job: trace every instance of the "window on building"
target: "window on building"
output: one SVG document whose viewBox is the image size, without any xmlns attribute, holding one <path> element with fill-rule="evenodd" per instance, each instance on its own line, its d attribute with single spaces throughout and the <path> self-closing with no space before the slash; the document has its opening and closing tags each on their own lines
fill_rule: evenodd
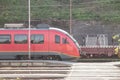
<svg viewBox="0 0 120 80">
<path fill-rule="evenodd" d="M 11 36 L 8 34 L 9 35 L 5 34 L 1 34 L 0 37 L 0 44 L 10 44 L 11 42 Z"/>
<path fill-rule="evenodd" d="M 31 35 L 31 43 L 34 44 L 43 44 L 44 42 L 44 35 L 42 34 L 33 34 L 35 35 Z"/>
<path fill-rule="evenodd" d="M 60 36 L 59 35 L 55 35 L 55 43 L 59 44 L 60 42 Z"/>
<path fill-rule="evenodd" d="M 26 44 L 27 42 L 27 35 L 23 34 L 16 34 L 14 37 L 14 42 L 17 44 Z"/>
</svg>

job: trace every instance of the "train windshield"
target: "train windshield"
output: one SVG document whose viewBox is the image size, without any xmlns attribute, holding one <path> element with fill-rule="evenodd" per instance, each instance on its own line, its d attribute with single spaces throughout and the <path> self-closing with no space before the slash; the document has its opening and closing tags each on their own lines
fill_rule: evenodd
<svg viewBox="0 0 120 80">
<path fill-rule="evenodd" d="M 78 43 L 71 35 L 67 34 L 74 42 L 79 49 L 80 47 Z"/>
</svg>

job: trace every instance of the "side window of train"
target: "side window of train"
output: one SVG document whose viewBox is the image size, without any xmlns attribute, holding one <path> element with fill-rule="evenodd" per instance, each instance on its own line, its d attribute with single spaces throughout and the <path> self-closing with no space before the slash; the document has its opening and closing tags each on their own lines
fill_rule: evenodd
<svg viewBox="0 0 120 80">
<path fill-rule="evenodd" d="M 0 34 L 0 44 L 10 44 L 11 42 L 11 35 L 7 34 Z"/>
<path fill-rule="evenodd" d="M 31 35 L 31 43 L 34 44 L 43 44 L 44 42 L 44 35 L 42 34 L 35 34 Z"/>
<path fill-rule="evenodd" d="M 59 35 L 55 35 L 55 43 L 60 44 L 60 36 Z"/>
<path fill-rule="evenodd" d="M 14 37 L 14 43 L 19 44 L 26 44 L 27 42 L 27 35 L 23 34 L 16 34 Z"/>
</svg>

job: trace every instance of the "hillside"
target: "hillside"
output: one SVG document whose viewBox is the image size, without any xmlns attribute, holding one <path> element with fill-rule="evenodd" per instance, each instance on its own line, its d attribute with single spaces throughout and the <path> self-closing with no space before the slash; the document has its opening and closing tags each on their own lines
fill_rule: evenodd
<svg viewBox="0 0 120 80">
<path fill-rule="evenodd" d="M 93 20 L 97 21 L 101 21 L 105 23 L 112 23 L 119 24 L 120 22 L 120 0 L 72 0 L 72 18 L 73 20 L 88 21 Z M 61 20 L 69 20 L 69 0 L 31 0 L 31 19 L 33 20 L 37 19 L 46 20 L 50 19 Z M 24 21 L 28 19 L 28 13 L 27 0 L 0 0 L 0 24 L 3 24 L 9 22 L 19 22 Z"/>
</svg>

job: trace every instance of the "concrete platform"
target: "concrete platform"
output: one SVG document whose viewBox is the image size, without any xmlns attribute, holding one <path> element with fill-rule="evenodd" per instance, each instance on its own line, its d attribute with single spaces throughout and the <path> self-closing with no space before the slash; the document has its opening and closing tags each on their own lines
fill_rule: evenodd
<svg viewBox="0 0 120 80">
<path fill-rule="evenodd" d="M 117 65 L 120 65 L 120 62 L 104 62 L 100 63 L 74 63 L 72 67 L 72 69 L 70 73 L 66 79 L 64 80 L 120 80 L 120 67 Z"/>
</svg>

